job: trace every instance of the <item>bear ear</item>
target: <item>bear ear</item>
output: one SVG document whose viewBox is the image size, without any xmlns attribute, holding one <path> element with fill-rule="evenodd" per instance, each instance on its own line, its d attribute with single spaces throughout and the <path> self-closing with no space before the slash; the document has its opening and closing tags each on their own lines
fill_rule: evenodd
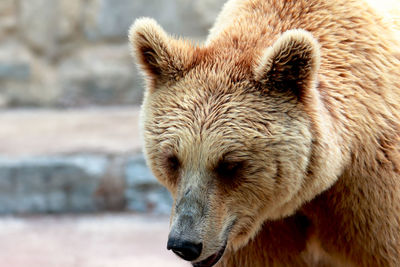
<svg viewBox="0 0 400 267">
<path fill-rule="evenodd" d="M 177 79 L 183 71 L 184 55 L 183 47 L 180 47 L 177 40 L 170 37 L 165 32 L 153 19 L 147 18 L 141 18 L 136 20 L 129 30 L 129 39 L 133 49 L 133 53 L 136 57 L 141 68 L 154 87 L 156 87 L 160 83 L 164 83 L 170 80 Z"/>
<path fill-rule="evenodd" d="M 257 65 L 254 71 L 255 79 L 265 85 L 277 90 L 285 92 L 289 91 L 294 94 L 300 99 L 307 89 L 313 87 L 317 79 L 317 75 L 320 59 L 319 44 L 310 33 L 304 30 L 289 30 L 282 34 L 276 42 L 264 52 Z"/>
</svg>

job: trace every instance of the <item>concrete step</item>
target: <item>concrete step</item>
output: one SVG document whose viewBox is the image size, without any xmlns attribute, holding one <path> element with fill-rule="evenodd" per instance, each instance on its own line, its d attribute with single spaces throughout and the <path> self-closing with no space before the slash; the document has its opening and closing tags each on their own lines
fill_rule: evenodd
<svg viewBox="0 0 400 267">
<path fill-rule="evenodd" d="M 94 109 L 57 111 L 47 110 L 43 111 L 27 110 L 8 111 L 0 114 L 0 184 L 0 213 L 47 213 L 82 212 L 108 210 L 128 210 L 168 215 L 172 201 L 170 195 L 156 180 L 147 167 L 140 149 L 141 145 L 138 128 L 138 109 L 115 109 Z"/>
</svg>

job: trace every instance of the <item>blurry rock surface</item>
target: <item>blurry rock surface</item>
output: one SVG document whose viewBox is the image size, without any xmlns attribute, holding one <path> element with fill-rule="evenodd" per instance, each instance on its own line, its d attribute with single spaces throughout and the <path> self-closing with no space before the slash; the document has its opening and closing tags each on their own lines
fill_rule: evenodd
<svg viewBox="0 0 400 267">
<path fill-rule="evenodd" d="M 0 53 L 9 54 L 12 49 L 25 57 L 0 58 L 0 107 L 17 107 L 26 106 L 49 107 L 69 107 L 123 105 L 139 104 L 142 99 L 142 80 L 139 76 L 130 56 L 127 35 L 128 28 L 137 17 L 148 16 L 155 18 L 171 33 L 188 36 L 200 40 L 204 38 L 216 15 L 223 4 L 224 0 L 206 1 L 183 0 L 15 0 L 0 0 Z M 6 44 L 12 44 L 12 48 Z"/>
<path fill-rule="evenodd" d="M 138 108 L 98 108 L 93 109 L 59 110 L 12 110 L 0 112 L 0 173 L 0 214 L 27 213 L 44 213 L 89 212 L 110 210 L 115 211 L 129 210 L 142 213 L 169 214 L 172 201 L 168 192 L 157 182 L 146 165 L 143 155 L 140 151 L 141 145 L 138 127 Z"/>
<path fill-rule="evenodd" d="M 15 213 L 53 213 L 76 212 L 89 212 L 105 210 L 126 210 L 158 214 L 169 214 L 172 200 L 168 192 L 156 180 L 146 166 L 142 154 L 138 154 L 128 157 L 122 157 L 118 159 L 122 164 L 113 165 L 115 158 L 99 155 L 82 155 L 43 157 L 12 159 L 0 158 L 0 214 Z M 118 172 L 122 176 L 115 176 Z"/>
</svg>

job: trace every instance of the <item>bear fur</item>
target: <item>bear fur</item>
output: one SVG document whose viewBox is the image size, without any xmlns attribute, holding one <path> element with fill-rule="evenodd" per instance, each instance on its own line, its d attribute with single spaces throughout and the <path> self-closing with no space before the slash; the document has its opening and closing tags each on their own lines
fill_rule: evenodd
<svg viewBox="0 0 400 267">
<path fill-rule="evenodd" d="M 196 45 L 186 40 L 170 37 L 153 19 L 139 18 L 131 28 L 130 35 L 133 51 L 146 78 L 146 90 L 142 110 L 142 125 L 147 161 L 156 177 L 168 188 L 174 198 L 168 247 L 176 252 L 184 242 L 200 245 L 200 254 L 189 260 L 196 266 L 375 266 L 400 266 L 400 63 L 398 46 L 391 28 L 362 0 L 230 0 L 225 5 L 204 44 Z"/>
</svg>

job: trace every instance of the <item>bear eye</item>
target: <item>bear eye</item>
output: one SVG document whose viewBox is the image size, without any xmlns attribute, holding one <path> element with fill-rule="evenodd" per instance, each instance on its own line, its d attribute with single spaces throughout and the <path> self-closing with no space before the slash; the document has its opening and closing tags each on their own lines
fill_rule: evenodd
<svg viewBox="0 0 400 267">
<path fill-rule="evenodd" d="M 215 172 L 219 177 L 224 178 L 233 178 L 237 176 L 242 169 L 244 165 L 244 163 L 242 162 L 235 162 L 225 161 L 221 161 L 217 166 L 215 169 Z"/>
<path fill-rule="evenodd" d="M 174 154 L 167 156 L 166 163 L 168 170 L 175 172 L 176 171 L 180 168 L 180 162 L 178 158 L 175 154 Z"/>
</svg>

